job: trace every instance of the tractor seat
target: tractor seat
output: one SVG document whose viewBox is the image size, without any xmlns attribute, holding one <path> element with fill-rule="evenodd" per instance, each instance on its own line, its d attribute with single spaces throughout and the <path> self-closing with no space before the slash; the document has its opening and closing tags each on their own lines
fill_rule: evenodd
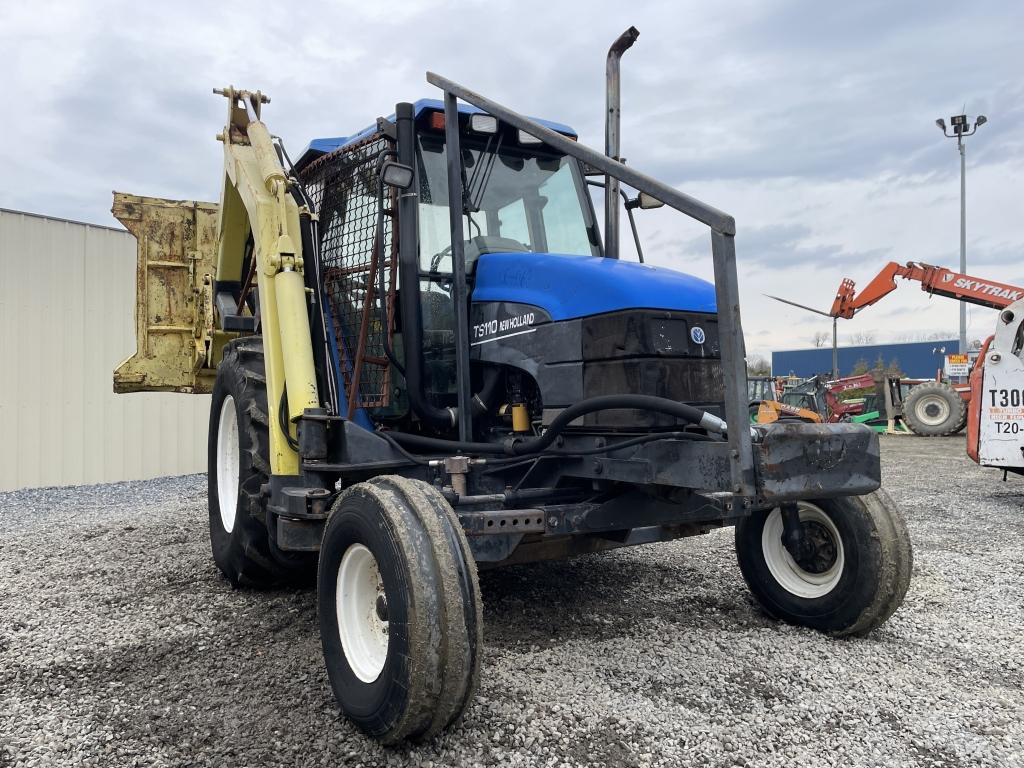
<svg viewBox="0 0 1024 768">
<path fill-rule="evenodd" d="M 465 250 L 466 274 L 472 274 L 479 256 L 487 253 L 514 252 L 529 252 L 530 248 L 515 239 L 498 236 L 486 235 L 479 235 L 466 241 Z"/>
</svg>

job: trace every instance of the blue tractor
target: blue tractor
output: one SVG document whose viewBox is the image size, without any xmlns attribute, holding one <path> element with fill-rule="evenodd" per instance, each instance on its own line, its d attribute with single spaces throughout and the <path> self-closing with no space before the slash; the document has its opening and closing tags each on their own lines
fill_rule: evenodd
<svg viewBox="0 0 1024 768">
<path fill-rule="evenodd" d="M 217 269 L 206 276 L 194 265 L 139 284 L 160 299 L 152 323 L 173 321 L 176 305 L 204 310 L 215 326 L 182 330 L 182 346 L 157 369 L 142 351 L 114 374 L 119 390 L 212 391 L 209 465 L 211 545 L 215 562 L 233 584 L 261 587 L 317 573 L 319 621 L 327 672 L 342 711 L 365 731 L 387 743 L 429 737 L 455 722 L 471 699 L 481 671 L 482 615 L 477 569 L 663 542 L 733 525 L 739 566 L 757 601 L 776 618 L 838 635 L 863 635 L 884 622 L 901 603 L 910 579 L 911 551 L 903 519 L 880 487 L 879 437 L 862 425 L 789 422 L 750 426 L 732 217 L 620 162 L 617 149 L 617 78 L 609 81 L 609 144 L 604 153 L 585 147 L 565 124 L 529 119 L 448 79 L 427 73 L 444 100 L 397 103 L 394 114 L 349 137 L 316 140 L 292 163 L 259 119 L 263 95 L 227 88 L 226 181 L 221 203 L 184 207 L 120 195 L 114 209 L 138 233 L 150 207 L 192 217 L 173 242 L 195 244 L 193 262 L 210 246 L 204 223 L 216 221 Z M 664 205 L 707 225 L 715 282 L 618 257 L 618 213 Z M 183 301 L 170 282 L 194 274 L 196 301 Z M 589 192 L 604 188 L 604 236 Z M 146 338 L 149 350 L 178 332 L 180 322 Z M 185 385 L 169 379 L 169 364 L 184 359 Z M 177 257 L 169 252 L 139 268 L 162 269 Z M 609 53 L 613 76 L 629 35 Z M 149 244 L 167 229 L 148 228 Z"/>
</svg>

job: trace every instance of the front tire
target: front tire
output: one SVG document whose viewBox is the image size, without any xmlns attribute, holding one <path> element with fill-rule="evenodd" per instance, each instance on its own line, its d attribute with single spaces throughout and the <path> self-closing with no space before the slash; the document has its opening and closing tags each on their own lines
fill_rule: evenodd
<svg viewBox="0 0 1024 768">
<path fill-rule="evenodd" d="M 751 591 L 766 613 L 789 623 L 813 628 L 836 635 L 864 635 L 884 623 L 902 603 L 909 585 L 912 567 L 912 547 L 903 517 L 888 495 L 880 490 L 864 496 L 797 502 L 797 507 L 804 535 L 810 547 L 798 563 L 783 544 L 782 516 L 779 508 L 756 512 L 736 525 L 735 538 L 739 567 Z"/>
<path fill-rule="evenodd" d="M 343 713 L 362 730 L 386 744 L 431 737 L 458 720 L 473 694 L 478 681 L 482 639 L 482 610 L 475 566 L 459 521 L 442 495 L 428 484 L 395 476 L 385 476 L 352 486 L 334 502 L 322 543 L 318 576 L 318 615 L 325 662 L 333 692 Z"/>
</svg>

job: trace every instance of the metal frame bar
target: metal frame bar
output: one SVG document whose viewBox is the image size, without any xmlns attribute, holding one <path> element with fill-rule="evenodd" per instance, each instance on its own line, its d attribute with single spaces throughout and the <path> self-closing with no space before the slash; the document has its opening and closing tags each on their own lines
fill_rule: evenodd
<svg viewBox="0 0 1024 768">
<path fill-rule="evenodd" d="M 582 160 L 606 175 L 612 175 L 637 190 L 645 192 L 675 209 L 723 234 L 735 235 L 735 221 L 733 217 L 654 178 L 610 158 L 598 151 L 572 140 L 469 89 L 442 76 L 428 71 L 426 79 L 429 83 L 539 139 L 552 148 Z"/>
<path fill-rule="evenodd" d="M 733 492 L 740 496 L 749 497 L 754 495 L 753 455 L 750 431 L 747 427 L 749 416 L 747 397 L 745 348 L 741 322 L 738 283 L 735 256 L 735 237 L 713 230 L 711 236 L 721 357 L 725 387 L 725 420 L 730 426 L 728 433 Z"/>
<path fill-rule="evenodd" d="M 633 212 L 634 206 L 631 205 L 631 201 L 625 190 L 619 189 L 619 195 L 623 201 L 625 210 L 629 221 L 632 235 L 639 262 L 644 264 L 645 262 L 642 246 Z M 607 187 L 605 183 L 590 179 L 585 180 L 586 185 L 601 188 L 607 192 Z"/>
<path fill-rule="evenodd" d="M 733 427 L 728 430 L 730 470 L 733 492 L 736 496 L 751 497 L 755 495 L 751 433 L 747 428 L 746 368 L 735 257 L 735 221 L 733 217 L 711 206 L 576 141 L 571 140 L 463 86 L 433 72 L 427 72 L 426 81 L 444 91 L 446 133 L 449 169 L 449 202 L 462 199 L 460 157 L 451 147 L 458 149 L 458 118 L 455 99 L 461 99 L 510 125 L 539 139 L 554 149 L 575 158 L 639 191 L 650 195 L 710 228 L 725 392 L 726 422 Z M 465 291 L 461 213 L 452 208 L 452 224 L 453 268 L 463 274 L 455 283 Z M 462 302 L 462 318 L 457 314 L 456 335 L 460 350 L 468 341 L 468 320 L 465 316 L 466 308 Z M 468 358 L 464 369 L 459 356 L 460 413 L 462 409 L 463 386 L 468 389 Z"/>
<path fill-rule="evenodd" d="M 446 91 L 444 98 L 445 132 L 451 237 L 451 250 L 453 281 L 452 290 L 455 314 L 456 335 L 456 358 L 459 436 L 461 441 L 468 442 L 472 441 L 471 386 L 469 351 L 468 287 L 466 279 L 464 254 L 463 219 L 465 194 L 462 181 L 462 163 L 456 95 Z"/>
</svg>

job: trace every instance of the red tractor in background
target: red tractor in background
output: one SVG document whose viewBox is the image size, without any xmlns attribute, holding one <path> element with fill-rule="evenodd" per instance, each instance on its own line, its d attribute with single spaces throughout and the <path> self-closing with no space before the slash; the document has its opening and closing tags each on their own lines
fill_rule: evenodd
<svg viewBox="0 0 1024 768">
<path fill-rule="evenodd" d="M 759 402 L 757 421 L 762 423 L 786 416 L 806 417 L 808 411 L 817 414 L 817 421 L 834 423 L 854 420 L 871 412 L 878 412 L 869 421 L 894 428 L 892 421 L 903 417 L 903 402 L 905 390 L 921 380 L 908 380 L 877 371 L 832 380 L 824 374 L 817 375 L 783 391 L 775 402 L 766 402 L 767 410 L 762 409 Z M 840 396 L 854 390 L 866 390 L 865 396 L 852 399 L 844 399 Z M 755 410 L 752 402 L 751 413 L 754 419 Z"/>
<path fill-rule="evenodd" d="M 840 399 L 839 394 L 855 389 L 864 389 L 876 387 L 877 383 L 876 378 L 869 373 L 831 380 L 825 375 L 814 376 L 798 385 L 785 391 L 779 399 L 783 404 L 815 411 L 821 415 L 823 421 L 830 422 L 844 421 L 855 415 L 859 415 L 863 410 L 863 402 L 847 402 Z"/>
</svg>

